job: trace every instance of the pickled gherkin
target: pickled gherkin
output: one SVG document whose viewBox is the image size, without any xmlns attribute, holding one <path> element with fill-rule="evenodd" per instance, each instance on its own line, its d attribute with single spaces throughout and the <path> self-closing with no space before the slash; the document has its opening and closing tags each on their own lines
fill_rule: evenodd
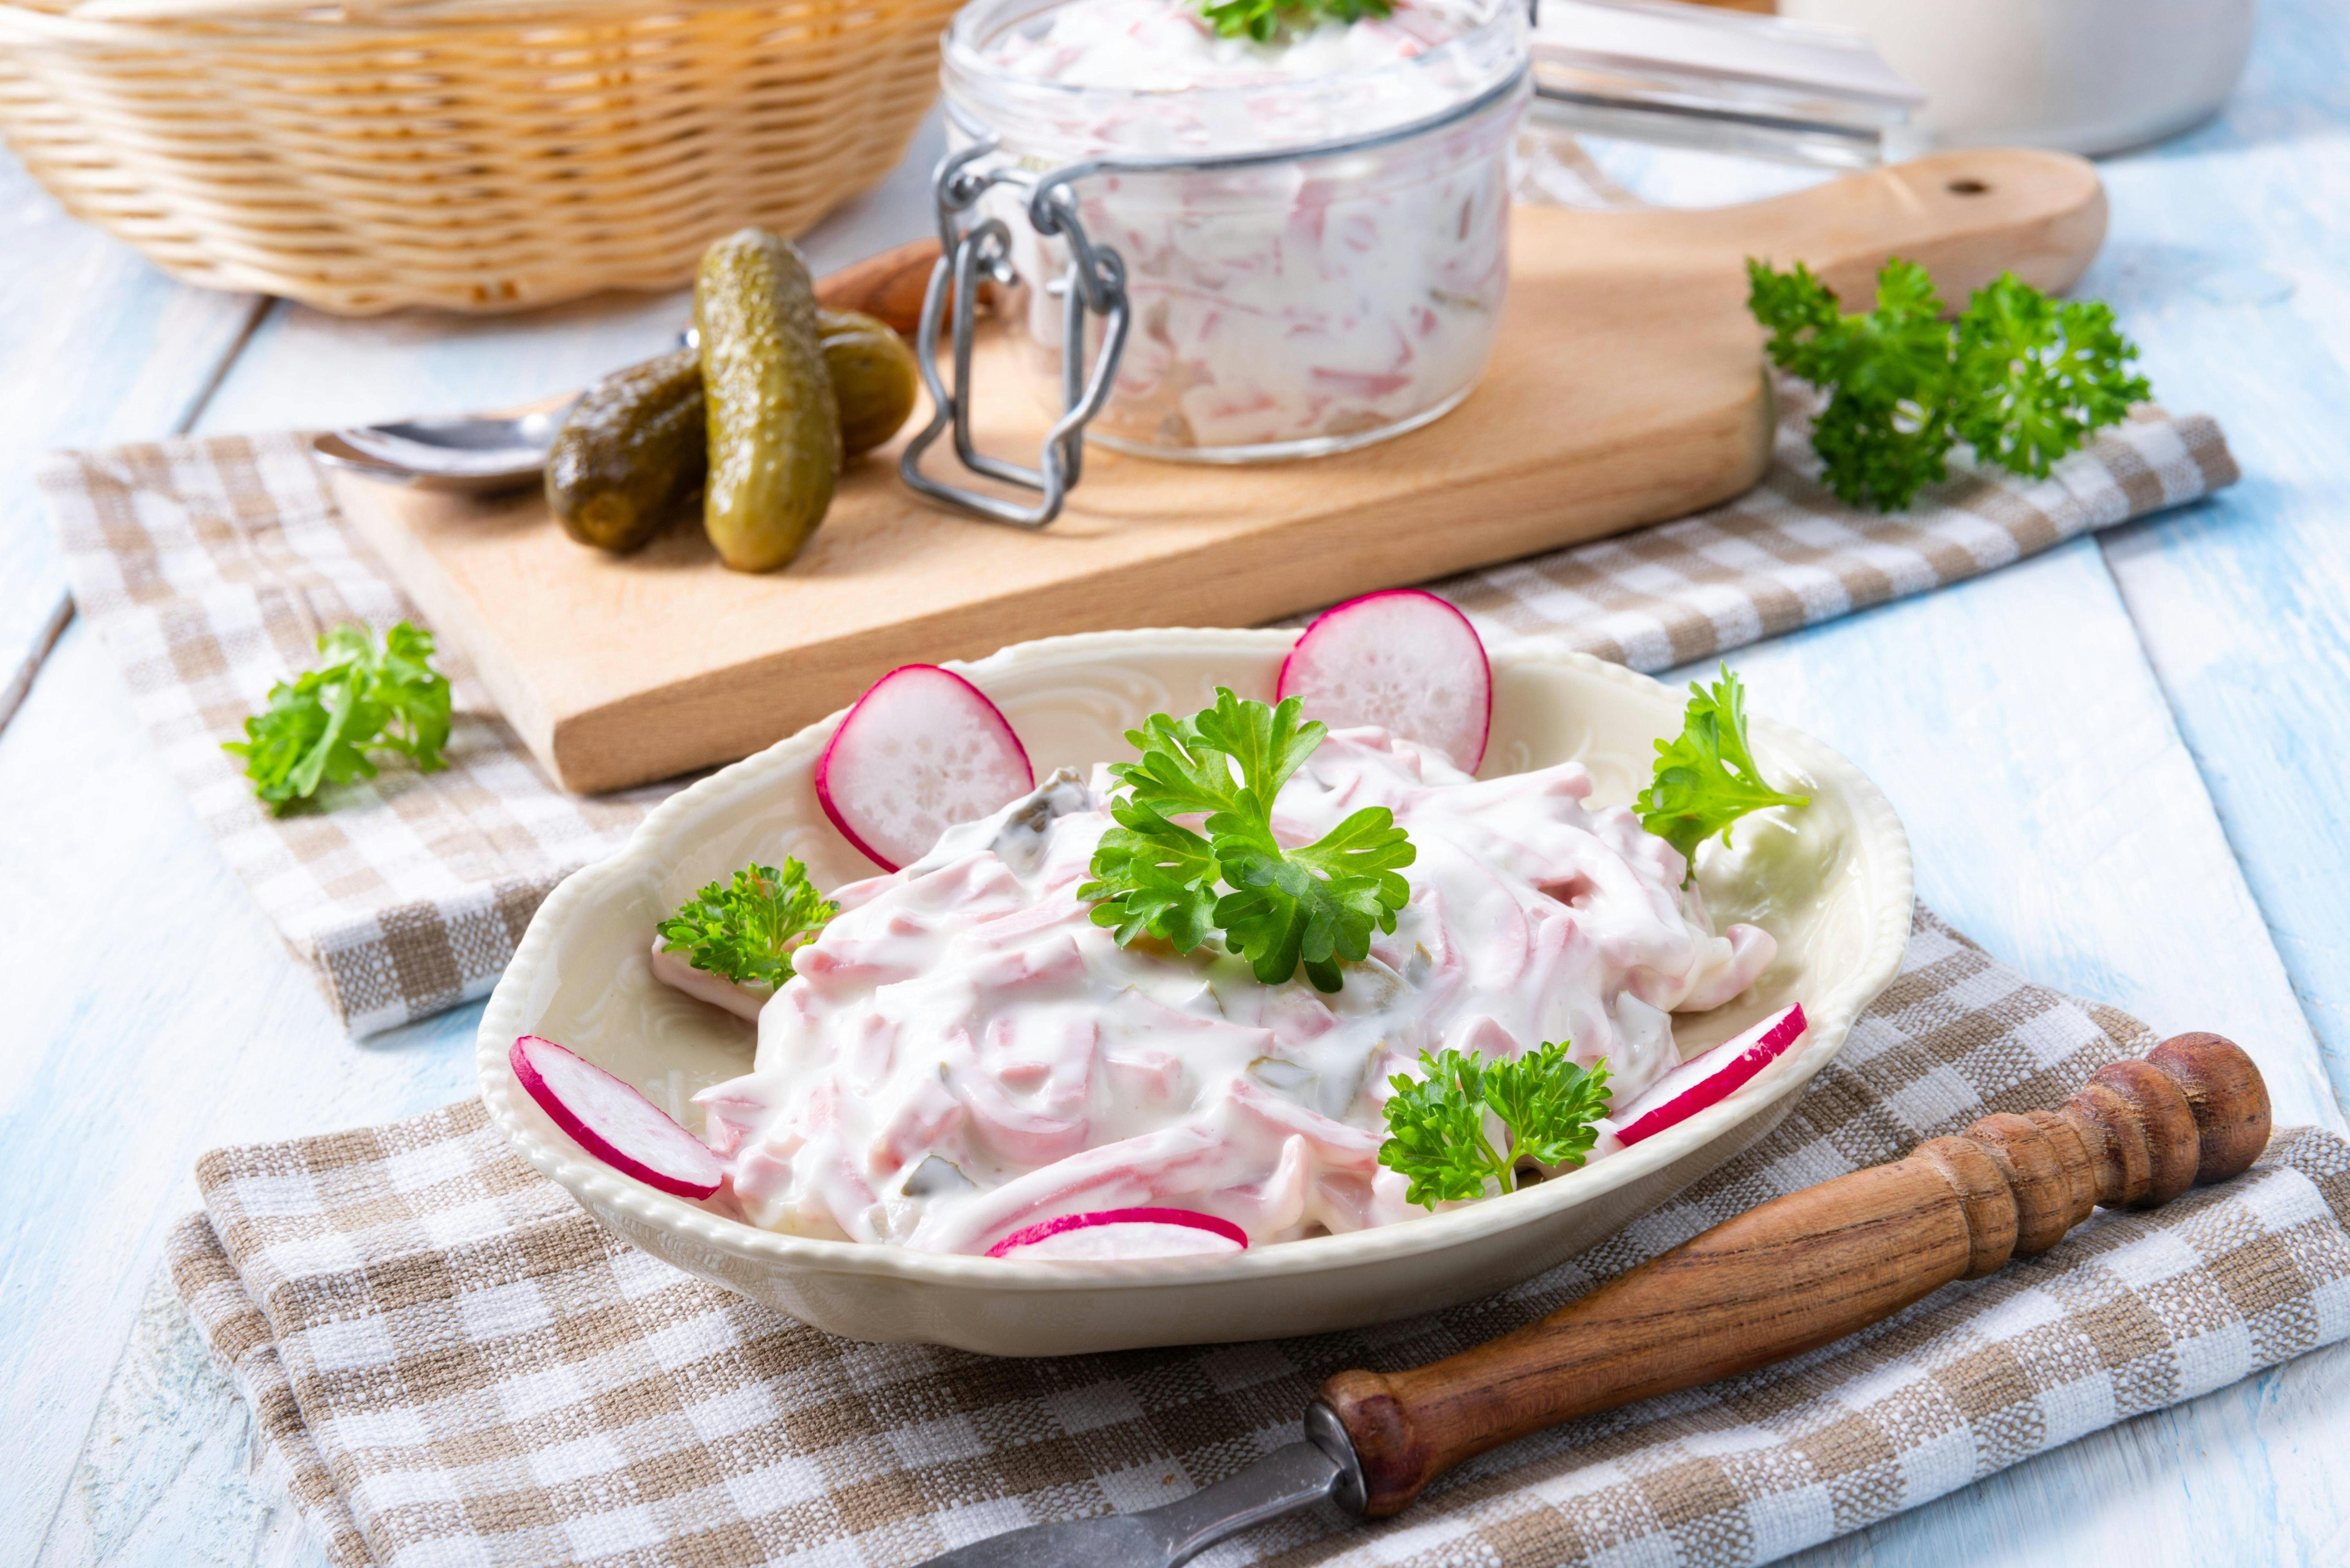
<svg viewBox="0 0 2350 1568">
<path fill-rule="evenodd" d="M 833 385 L 839 415 L 844 457 L 853 458 L 887 441 L 905 422 L 915 404 L 919 373 L 911 351 L 895 331 L 875 317 L 856 312 L 826 308 L 818 311 L 822 354 Z"/>
<path fill-rule="evenodd" d="M 746 228 L 711 245 L 700 265 L 694 300 L 706 408 L 708 471 L 704 496 L 704 524 L 711 540 L 727 566 L 744 571 L 772 571 L 795 558 L 825 516 L 842 457 L 841 422 L 822 348 L 811 279 L 796 250 L 771 232 Z"/>
<path fill-rule="evenodd" d="M 699 357 L 693 349 L 682 349 L 609 375 L 588 389 L 566 419 L 548 452 L 545 486 L 550 508 L 574 540 L 616 552 L 630 551 L 645 543 L 661 525 L 670 511 L 702 479 L 706 459 L 702 382 Z"/>
</svg>

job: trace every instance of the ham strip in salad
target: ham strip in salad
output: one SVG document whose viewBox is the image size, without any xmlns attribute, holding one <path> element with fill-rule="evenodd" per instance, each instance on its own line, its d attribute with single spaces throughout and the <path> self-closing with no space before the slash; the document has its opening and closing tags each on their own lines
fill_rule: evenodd
<svg viewBox="0 0 2350 1568">
<path fill-rule="evenodd" d="M 1607 1061 L 1620 1106 L 1677 1066 L 1671 1013 L 1717 1007 L 1746 989 L 1775 957 L 1773 938 L 1746 924 L 1715 933 L 1680 854 L 1623 807 L 1590 808 L 1591 777 L 1577 763 L 1478 781 L 1430 751 L 1373 727 L 1334 731 L 1278 794 L 1273 826 L 1284 844 L 1310 843 L 1361 806 L 1388 805 L 1418 849 L 1408 905 L 1333 995 L 1297 979 L 1268 987 L 1213 942 L 1184 956 L 1147 937 L 1122 950 L 1076 895 L 1109 818 L 1106 771 L 1085 782 L 1067 769 L 993 815 L 949 829 L 919 862 L 833 892 L 842 910 L 796 958 L 796 973 L 760 1011 L 754 1071 L 699 1095 L 734 1201 L 752 1222 L 788 1233 L 972 1255 L 1059 1215 L 1172 1205 L 1236 1225 L 1252 1246 L 1410 1219 L 1403 1178 L 1378 1164 L 1389 1075 L 1411 1069 L 1423 1048 L 1509 1056 L 1566 1039 L 1577 1063 Z"/>
</svg>

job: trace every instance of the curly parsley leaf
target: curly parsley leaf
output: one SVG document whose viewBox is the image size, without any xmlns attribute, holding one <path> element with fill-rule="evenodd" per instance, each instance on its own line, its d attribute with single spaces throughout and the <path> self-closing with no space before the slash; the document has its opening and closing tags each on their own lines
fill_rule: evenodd
<svg viewBox="0 0 2350 1568">
<path fill-rule="evenodd" d="M 1740 817 L 1770 805 L 1807 805 L 1808 798 L 1773 790 L 1752 755 L 1747 734 L 1742 683 L 1723 664 L 1721 680 L 1709 690 L 1692 682 L 1681 735 L 1670 742 L 1659 740 L 1652 783 L 1634 801 L 1644 829 L 1665 839 L 1692 862 L 1698 846 L 1718 832 L 1727 843 L 1729 827 Z"/>
<path fill-rule="evenodd" d="M 1453 1050 L 1420 1054 L 1421 1079 L 1394 1075 L 1385 1109 L 1388 1136 L 1378 1151 L 1378 1163 L 1408 1178 L 1407 1201 L 1432 1209 L 1440 1202 L 1482 1198 L 1492 1187 L 1506 1193 L 1516 1186 L 1515 1172 L 1522 1160 L 1570 1168 L 1581 1166 L 1596 1140 L 1596 1127 L 1612 1095 L 1604 1060 L 1586 1069 L 1568 1060 L 1566 1043 L 1545 1044 L 1518 1057 L 1488 1062 Z M 1491 1130 L 1497 1122 L 1503 1135 L 1497 1142 Z"/>
<path fill-rule="evenodd" d="M 1845 315 L 1833 293 L 1801 264 L 1786 274 L 1749 259 L 1750 312 L 1772 333 L 1766 348 L 1773 364 L 1830 392 L 1812 431 L 1825 483 L 1846 503 L 1887 511 L 1907 508 L 1921 487 L 1947 476 L 1946 454 L 1963 440 L 1981 459 L 2038 478 L 2050 464 L 2151 395 L 2147 382 L 2126 370 L 2137 350 L 2115 328 L 2109 307 L 2090 302 L 2056 302 L 2007 273 L 1975 294 L 1954 323 L 1941 319 L 1943 307 L 1924 268 L 1897 257 L 1879 271 L 1876 307 L 1864 315 Z"/>
<path fill-rule="evenodd" d="M 1366 958 L 1373 928 L 1391 932 L 1410 889 L 1399 873 L 1416 852 L 1386 807 L 1367 807 L 1350 815 L 1316 843 L 1295 849 L 1281 846 L 1271 829 L 1271 809 L 1281 787 L 1320 743 L 1327 730 L 1319 722 L 1302 722 L 1296 699 L 1268 706 L 1219 688 L 1215 705 L 1184 721 L 1159 713 L 1126 737 L 1141 756 L 1110 770 L 1127 793 L 1111 805 L 1118 826 L 1103 837 L 1078 897 L 1097 901 L 1091 919 L 1114 930 L 1121 946 L 1148 932 L 1188 953 L 1220 929 L 1227 950 L 1244 958 L 1263 984 L 1284 983 L 1301 969 L 1325 992 L 1342 989 L 1340 963 Z M 1201 815 L 1202 833 L 1170 819 Z"/>
<path fill-rule="evenodd" d="M 664 951 L 684 950 L 690 966 L 736 982 L 778 988 L 794 974 L 793 951 L 815 936 L 839 909 L 817 892 L 798 859 L 786 858 L 781 870 L 754 864 L 733 874 L 731 885 L 712 881 L 656 927 Z"/>
<path fill-rule="evenodd" d="M 269 690 L 267 709 L 244 720 L 245 740 L 223 743 L 223 751 L 243 758 L 257 795 L 280 815 L 327 786 L 374 776 L 379 770 L 368 753 L 371 750 L 402 755 L 421 772 L 437 771 L 451 730 L 450 683 L 429 665 L 434 648 L 432 635 L 402 620 L 378 639 L 362 625 L 340 625 L 319 638 L 320 666 Z"/>
<path fill-rule="evenodd" d="M 1202 6 L 1202 13 L 1222 37 L 1248 37 L 1259 43 L 1270 43 L 1282 36 L 1307 30 L 1326 21 L 1334 20 L 1350 25 L 1369 16 L 1385 17 L 1391 14 L 1390 0 L 1211 0 Z"/>
<path fill-rule="evenodd" d="M 1950 333 L 1929 276 L 1921 266 L 1896 259 L 1879 273 L 1877 308 L 1865 315 L 1843 315 L 1835 295 L 1800 263 L 1787 275 L 1749 260 L 1750 310 L 1772 334 L 1767 348 L 1773 364 L 1831 392 L 1829 402 L 1814 420 L 1813 445 L 1823 462 L 1823 481 L 1846 503 L 1893 511 L 1906 507 L 1920 487 L 1946 476 L 1945 456 L 1954 441 L 1947 413 L 1952 369 Z"/>
<path fill-rule="evenodd" d="M 1513 1157 L 1547 1166 L 1579 1166 L 1596 1142 L 1596 1122 L 1604 1116 L 1612 1092 L 1606 1087 L 1608 1075 L 1604 1061 L 1586 1070 L 1566 1059 L 1566 1044 L 1544 1044 L 1534 1052 L 1492 1064 L 1485 1072 L 1484 1092 L 1487 1104 L 1513 1133 Z"/>
<path fill-rule="evenodd" d="M 2115 327 L 2111 308 L 2098 302 L 2055 302 L 2007 273 L 1976 294 L 1957 324 L 1957 358 L 1963 396 L 1953 415 L 1956 431 L 1983 457 L 2020 473 L 2043 478 L 2055 460 L 2078 448 L 2094 430 L 2120 421 L 2133 404 L 2151 398 L 2148 381 L 2126 369 L 2137 351 Z"/>
</svg>

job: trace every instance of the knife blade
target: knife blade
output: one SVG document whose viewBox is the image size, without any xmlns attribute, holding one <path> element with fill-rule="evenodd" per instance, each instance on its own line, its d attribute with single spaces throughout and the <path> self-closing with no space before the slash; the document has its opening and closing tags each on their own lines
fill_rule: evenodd
<svg viewBox="0 0 2350 1568">
<path fill-rule="evenodd" d="M 1248 1527 L 1331 1500 L 1358 1515 L 1362 1511 L 1363 1481 L 1350 1445 L 1333 1413 L 1315 1404 L 1305 1417 L 1306 1440 L 1288 1444 L 1255 1460 L 1239 1472 L 1176 1501 L 1139 1512 L 1042 1523 L 986 1538 L 932 1559 L 920 1568 L 1172 1568 Z"/>
<path fill-rule="evenodd" d="M 1930 1139 L 1905 1159 L 1853 1172 L 1751 1209 L 1507 1335 L 1419 1368 L 1389 1373 L 1347 1370 L 1327 1379 L 1304 1417 L 1305 1441 L 1290 1444 L 1183 1500 L 1138 1513 L 1035 1525 L 965 1545 L 920 1568 L 1171 1568 L 1243 1529 L 1330 1500 L 1355 1515 L 1383 1519 L 1408 1507 L 1434 1477 L 1492 1447 L 1578 1417 L 1763 1366 L 1867 1327 L 1959 1278 L 1976 1278 L 2053 1245 L 2099 1205 L 2150 1208 L 2249 1168 L 2270 1139 L 2270 1099 L 2257 1066 L 2241 1048 L 2216 1034 L 2193 1033 L 2167 1040 L 2144 1059 L 2107 1064 L 2057 1111 L 1991 1115 L 1954 1136 Z"/>
</svg>

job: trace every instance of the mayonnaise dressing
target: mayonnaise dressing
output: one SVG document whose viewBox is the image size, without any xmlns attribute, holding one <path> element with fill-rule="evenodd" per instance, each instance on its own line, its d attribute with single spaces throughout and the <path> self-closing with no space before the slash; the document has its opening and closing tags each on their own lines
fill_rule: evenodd
<svg viewBox="0 0 2350 1568">
<path fill-rule="evenodd" d="M 841 912 L 797 957 L 797 974 L 761 1011 L 754 1072 L 702 1093 L 711 1140 L 730 1161 L 733 1195 L 753 1223 L 797 1234 L 978 1253 L 1014 1229 L 1062 1214 L 1150 1204 L 1186 1208 L 1231 1220 L 1256 1244 L 1409 1219 L 1402 1178 L 1377 1164 L 1391 1074 L 1416 1074 L 1419 1052 L 1449 1047 L 1503 1057 L 1566 1039 L 1577 1062 L 1607 1060 L 1620 1106 L 1678 1064 L 1669 1013 L 1727 1002 L 1772 962 L 1773 939 L 1752 925 L 1714 933 L 1680 856 L 1621 806 L 1589 810 L 1590 776 L 1575 763 L 1479 782 L 1422 748 L 1367 728 L 1332 732 L 1279 794 L 1276 836 L 1304 845 L 1365 805 L 1388 805 L 1417 847 L 1409 904 L 1332 996 L 1304 980 L 1265 987 L 1239 959 L 1204 948 L 1182 957 L 1149 938 L 1121 950 L 1076 894 L 1109 819 L 1104 769 L 1087 785 L 1067 771 L 991 817 L 950 830 L 917 865 L 837 890 Z"/>
<path fill-rule="evenodd" d="M 1424 53 L 1464 31 L 1461 6 L 1438 0 L 1408 0 L 1386 17 L 1367 17 L 1354 25 L 1333 19 L 1284 34 L 1271 42 L 1219 36 L 1201 10 L 1189 0 L 1068 0 L 1001 33 L 983 48 L 984 57 L 1008 74 L 1072 88 L 1113 88 L 1159 95 L 1207 88 L 1243 88 L 1373 72 Z M 1448 102 L 1440 83 L 1370 87 L 1371 92 L 1410 92 L 1409 117 L 1442 109 Z M 1325 128 L 1334 133 L 1360 133 L 1360 119 Z"/>
</svg>

